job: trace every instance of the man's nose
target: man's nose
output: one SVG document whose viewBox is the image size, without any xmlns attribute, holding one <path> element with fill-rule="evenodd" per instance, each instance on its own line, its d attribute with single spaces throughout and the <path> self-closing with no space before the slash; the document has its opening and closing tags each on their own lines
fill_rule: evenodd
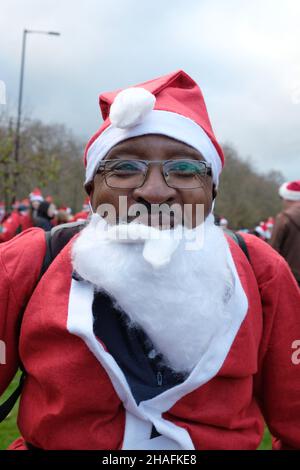
<svg viewBox="0 0 300 470">
<path fill-rule="evenodd" d="M 176 195 L 176 189 L 169 187 L 166 183 L 161 169 L 159 165 L 149 165 L 148 172 L 144 184 L 140 187 L 133 190 L 133 198 L 139 202 L 143 200 L 151 204 L 160 204 L 164 203 L 171 202 L 175 199 Z"/>
</svg>

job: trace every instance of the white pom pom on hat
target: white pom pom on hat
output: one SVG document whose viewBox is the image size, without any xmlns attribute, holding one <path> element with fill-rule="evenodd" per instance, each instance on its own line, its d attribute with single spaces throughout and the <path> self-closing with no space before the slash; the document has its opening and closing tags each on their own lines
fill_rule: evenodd
<svg viewBox="0 0 300 470">
<path fill-rule="evenodd" d="M 148 113 L 149 114 L 154 108 L 156 99 L 154 95 L 143 87 L 132 87 L 123 90 L 118 93 L 111 106 L 109 116 L 111 123 L 111 125 L 117 128 L 124 129 L 132 127 L 142 122 Z"/>
</svg>

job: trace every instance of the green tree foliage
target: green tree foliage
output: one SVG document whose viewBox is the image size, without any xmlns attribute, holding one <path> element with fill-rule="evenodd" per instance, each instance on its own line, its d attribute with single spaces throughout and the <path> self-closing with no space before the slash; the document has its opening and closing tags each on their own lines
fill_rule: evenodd
<svg viewBox="0 0 300 470">
<path fill-rule="evenodd" d="M 236 151 L 231 145 L 224 145 L 223 148 L 225 155 L 225 166 L 223 171 L 219 188 L 215 211 L 219 215 L 225 217 L 229 222 L 230 228 L 236 229 L 243 228 L 254 228 L 259 222 L 277 214 L 280 210 L 281 204 L 278 194 L 278 188 L 283 180 L 283 176 L 277 172 L 271 172 L 265 175 L 257 173 L 249 161 L 242 160 Z"/>
<path fill-rule="evenodd" d="M 16 166 L 12 158 L 14 147 L 14 134 L 12 128 L 12 122 L 10 121 L 6 122 L 5 125 L 0 121 L 0 142 L 0 183 L 1 199 L 5 201 L 5 206 L 8 207 L 12 198 L 14 194 L 14 175 L 16 170 Z"/>
</svg>

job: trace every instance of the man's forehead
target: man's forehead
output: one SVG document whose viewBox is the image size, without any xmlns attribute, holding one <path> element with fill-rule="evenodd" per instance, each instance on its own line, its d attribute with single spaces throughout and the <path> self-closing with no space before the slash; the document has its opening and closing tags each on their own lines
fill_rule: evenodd
<svg viewBox="0 0 300 470">
<path fill-rule="evenodd" d="M 186 156 L 187 158 L 204 159 L 200 152 L 188 144 L 164 135 L 154 134 L 147 134 L 149 135 L 144 135 L 127 139 L 115 145 L 108 153 L 104 159 L 107 159 L 118 154 L 131 152 L 134 154 L 150 154 L 154 151 L 159 149 L 160 151 L 165 152 L 171 156 L 176 156 L 177 153 L 180 157 Z"/>
</svg>

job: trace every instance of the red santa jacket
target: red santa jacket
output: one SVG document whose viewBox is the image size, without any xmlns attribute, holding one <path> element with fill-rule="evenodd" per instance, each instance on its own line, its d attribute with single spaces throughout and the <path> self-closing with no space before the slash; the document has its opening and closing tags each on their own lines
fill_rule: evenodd
<svg viewBox="0 0 300 470">
<path fill-rule="evenodd" d="M 263 417 L 275 439 L 274 448 L 300 448 L 300 361 L 294 348 L 300 338 L 300 292 L 284 260 L 266 244 L 255 237 L 245 235 L 252 265 L 232 239 L 228 241 L 235 266 L 248 301 L 245 316 L 237 322 L 230 333 L 218 338 L 203 359 L 184 382 L 149 400 L 136 404 L 123 374 L 106 348 L 94 335 L 92 310 L 93 290 L 89 284 L 73 280 L 70 253 L 71 241 L 55 259 L 32 294 L 39 275 L 45 251 L 45 239 L 43 230 L 33 228 L 0 246 L 0 339 L 6 343 L 6 364 L 0 364 L 0 394 L 4 391 L 14 375 L 20 358 L 28 374 L 20 402 L 18 424 L 23 438 L 14 444 L 11 448 L 26 448 L 25 441 L 43 449 L 256 449 L 260 442 L 264 426 Z M 27 303 L 19 337 L 18 331 L 18 314 Z M 153 424 L 161 436 L 150 439 Z"/>
</svg>

